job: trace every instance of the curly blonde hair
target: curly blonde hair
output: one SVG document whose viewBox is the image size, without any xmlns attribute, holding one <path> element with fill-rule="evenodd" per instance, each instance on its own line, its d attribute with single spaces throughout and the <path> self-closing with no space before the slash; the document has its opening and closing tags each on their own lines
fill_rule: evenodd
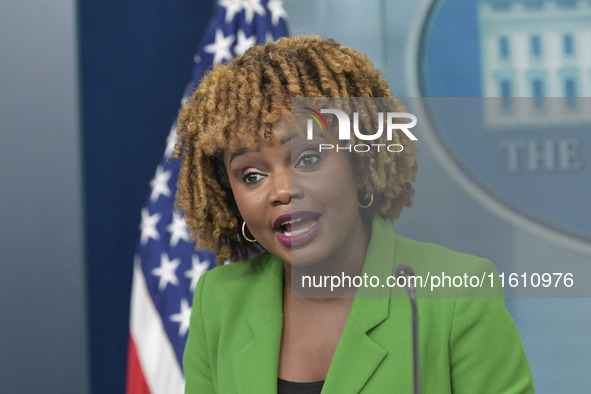
<svg viewBox="0 0 591 394">
<path fill-rule="evenodd" d="M 249 253 L 260 252 L 256 245 L 245 240 L 241 233 L 242 220 L 230 188 L 222 157 L 224 150 L 236 150 L 241 139 L 250 141 L 249 148 L 255 148 L 260 143 L 259 130 L 264 129 L 263 142 L 272 142 L 272 125 L 282 118 L 290 119 L 291 97 L 391 97 L 401 110 L 402 105 L 392 96 L 387 83 L 366 56 L 331 39 L 324 39 L 314 36 L 298 36 L 251 48 L 228 64 L 218 65 L 204 77 L 188 102 L 182 108 L 179 115 L 177 132 L 180 138 L 175 148 L 174 158 L 182 158 L 176 198 L 177 206 L 184 212 L 187 225 L 198 249 L 205 248 L 216 251 L 218 265 L 229 259 L 233 261 L 248 259 Z M 404 207 L 411 206 L 414 193 L 412 184 L 417 174 L 416 149 L 405 136 L 394 133 L 391 143 L 404 144 L 404 151 L 395 154 L 353 153 L 351 157 L 358 172 L 357 180 L 364 188 L 365 200 L 372 194 L 375 200 L 371 207 L 362 211 L 368 215 L 378 214 L 391 222 L 396 219 Z"/>
</svg>

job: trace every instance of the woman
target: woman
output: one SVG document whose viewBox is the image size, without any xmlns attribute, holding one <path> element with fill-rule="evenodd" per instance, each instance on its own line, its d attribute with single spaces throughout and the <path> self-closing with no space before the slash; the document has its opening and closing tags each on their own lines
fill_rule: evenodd
<svg viewBox="0 0 591 394">
<path fill-rule="evenodd" d="M 393 133 L 389 141 L 385 135 L 375 142 L 403 146 L 400 152 L 318 149 L 321 142 L 325 147 L 339 145 L 335 124 L 324 124 L 326 130 L 308 139 L 301 126 L 291 127 L 292 97 L 389 97 L 395 113 L 403 110 L 366 56 L 333 41 L 312 37 L 294 37 L 252 48 L 227 65 L 218 66 L 206 76 L 179 115 L 176 157 L 183 156 L 176 203 L 185 212 L 187 224 L 199 246 L 216 250 L 219 265 L 227 259 L 246 262 L 223 265 L 203 275 L 197 284 L 184 362 L 187 393 L 351 393 L 412 392 L 413 383 L 410 306 L 401 288 L 380 287 L 368 298 L 359 298 L 356 286 L 338 286 L 332 295 L 301 285 L 303 276 L 360 276 L 367 272 L 392 275 L 399 263 L 412 263 L 418 275 L 444 267 L 460 272 L 492 272 L 495 268 L 488 261 L 396 236 L 390 224 L 412 200 L 416 150 L 404 133 Z M 532 378 L 516 328 L 500 298 L 481 299 L 467 298 L 460 288 L 452 298 L 419 298 L 421 386 L 424 393 L 533 393 Z M 364 130 L 375 130 L 375 120 L 361 112 L 358 119 Z M 380 104 L 362 102 L 362 106 L 380 108 Z M 355 135 L 349 144 L 364 142 Z"/>
</svg>

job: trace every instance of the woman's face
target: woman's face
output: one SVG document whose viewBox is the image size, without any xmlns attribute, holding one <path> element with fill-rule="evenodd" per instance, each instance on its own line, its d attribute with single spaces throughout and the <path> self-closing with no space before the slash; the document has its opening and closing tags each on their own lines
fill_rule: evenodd
<svg viewBox="0 0 591 394">
<path fill-rule="evenodd" d="M 247 149 L 248 141 L 244 141 L 237 150 L 224 152 L 224 162 L 237 206 L 248 230 L 261 246 L 284 261 L 295 266 L 308 266 L 328 260 L 350 255 L 351 249 L 359 248 L 366 242 L 360 210 L 357 203 L 357 186 L 349 158 L 345 152 L 326 151 L 318 152 L 318 143 L 337 143 L 336 138 L 326 133 L 318 140 L 309 141 L 303 136 L 291 133 L 289 121 L 281 120 L 273 126 L 273 143 L 261 142 L 257 150 Z"/>
</svg>

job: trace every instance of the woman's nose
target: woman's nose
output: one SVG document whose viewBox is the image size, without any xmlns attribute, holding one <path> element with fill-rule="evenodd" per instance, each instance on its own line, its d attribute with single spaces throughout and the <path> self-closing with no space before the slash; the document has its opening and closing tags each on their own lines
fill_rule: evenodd
<svg viewBox="0 0 591 394">
<path fill-rule="evenodd" d="M 289 204 L 294 196 L 294 188 L 292 182 L 291 169 L 287 169 L 277 173 L 273 177 L 272 182 L 271 201 L 271 205 Z"/>
</svg>

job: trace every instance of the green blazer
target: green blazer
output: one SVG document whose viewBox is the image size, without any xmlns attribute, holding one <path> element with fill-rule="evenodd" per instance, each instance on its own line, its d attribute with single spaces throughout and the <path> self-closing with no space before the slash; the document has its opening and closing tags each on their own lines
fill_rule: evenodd
<svg viewBox="0 0 591 394">
<path fill-rule="evenodd" d="M 189 334 L 183 360 L 187 393 L 277 393 L 278 364 L 282 326 L 283 262 L 266 252 L 245 263 L 236 263 L 218 267 L 202 275 L 196 287 Z M 441 393 L 481 394 L 534 393 L 532 376 L 515 324 L 505 307 L 503 298 L 466 298 L 468 289 L 459 288 L 453 298 L 422 297 L 419 290 L 418 309 L 419 321 L 421 389 L 424 394 Z M 412 357 L 411 306 L 403 288 L 385 288 L 378 290 L 384 293 L 374 298 L 355 298 L 330 367 L 322 393 L 412 393 L 413 383 Z M 486 260 L 448 250 L 436 245 L 413 241 L 395 234 L 391 225 L 377 216 L 373 221 L 371 238 L 364 267 L 379 266 L 382 271 L 392 273 L 397 265 L 403 263 L 411 265 L 417 274 L 424 275 L 428 270 L 448 267 L 457 272 L 496 272 L 493 265 Z"/>
</svg>

